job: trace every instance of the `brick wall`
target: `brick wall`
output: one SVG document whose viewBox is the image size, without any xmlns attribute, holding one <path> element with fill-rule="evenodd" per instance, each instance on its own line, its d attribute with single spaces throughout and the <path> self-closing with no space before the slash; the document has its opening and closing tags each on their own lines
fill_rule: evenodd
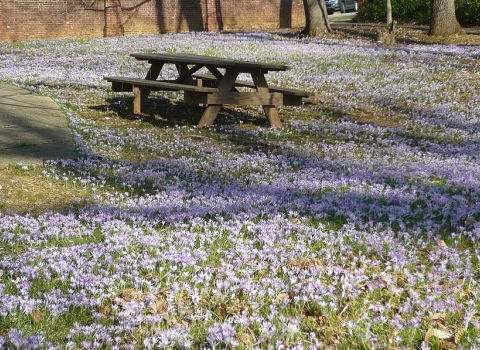
<svg viewBox="0 0 480 350">
<path fill-rule="evenodd" d="M 27 40 L 44 38 L 69 37 L 93 37 L 103 35 L 104 19 L 104 11 L 86 11 L 81 0 L 2 0 L 0 11 L 0 40 L 5 41 Z"/>
<path fill-rule="evenodd" d="M 96 37 L 116 35 L 126 35 L 192 31 L 245 30 L 287 28 L 301 28 L 304 24 L 303 0 L 1 0 L 0 13 L 0 41 L 10 41 L 78 37 Z"/>
</svg>

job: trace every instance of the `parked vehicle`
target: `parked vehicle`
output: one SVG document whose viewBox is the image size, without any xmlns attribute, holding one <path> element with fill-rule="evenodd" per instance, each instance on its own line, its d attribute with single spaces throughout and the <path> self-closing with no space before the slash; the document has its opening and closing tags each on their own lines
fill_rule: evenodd
<svg viewBox="0 0 480 350">
<path fill-rule="evenodd" d="M 326 6 L 328 14 L 332 14 L 336 11 L 340 11 L 342 13 L 349 12 L 347 11 L 352 11 L 356 12 L 358 9 L 358 4 L 356 0 L 326 0 Z"/>
</svg>

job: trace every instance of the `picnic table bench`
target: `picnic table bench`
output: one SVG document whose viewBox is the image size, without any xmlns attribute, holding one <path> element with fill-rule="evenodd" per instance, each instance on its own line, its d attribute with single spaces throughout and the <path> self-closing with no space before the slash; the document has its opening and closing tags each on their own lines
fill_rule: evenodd
<svg viewBox="0 0 480 350">
<path fill-rule="evenodd" d="M 105 76 L 104 79 L 112 83 L 112 90 L 116 92 L 135 92 L 133 107 L 133 112 L 139 114 L 151 91 L 184 91 L 184 103 L 195 104 L 202 104 L 207 106 L 200 121 L 198 127 L 211 126 L 223 105 L 262 105 L 266 115 L 272 127 L 281 127 L 281 123 L 276 106 L 285 105 L 301 105 L 303 98 L 312 97 L 314 93 L 298 90 L 272 86 L 268 85 L 265 76 L 269 71 L 283 71 L 289 68 L 283 65 L 219 58 L 208 56 L 185 54 L 173 54 L 159 53 L 155 54 L 143 53 L 130 54 L 135 59 L 148 62 L 150 67 L 144 79 L 114 76 Z M 171 80 L 159 80 L 160 73 L 165 64 L 174 64 L 178 72 L 178 78 Z M 243 72 L 251 75 L 253 81 L 238 80 L 237 76 Z M 239 91 L 237 87 L 250 88 L 254 91 Z M 210 74 L 196 73 L 205 67 Z"/>
<path fill-rule="evenodd" d="M 283 102 L 277 105 L 300 106 L 303 102 L 303 98 L 307 98 L 315 95 L 314 93 L 306 91 L 295 89 L 281 87 L 269 85 L 268 87 L 271 92 L 278 92 L 283 94 Z M 196 79 L 198 86 L 209 87 L 218 87 L 218 79 L 212 74 L 195 74 L 191 76 Z M 255 83 L 251 81 L 241 80 L 236 79 L 234 86 L 237 87 L 244 87 L 249 88 L 256 89 Z"/>
<path fill-rule="evenodd" d="M 195 98 L 197 95 L 199 100 L 208 93 L 218 92 L 218 89 L 212 88 L 166 81 L 161 81 L 145 79 L 114 76 L 108 76 L 103 78 L 112 83 L 112 90 L 115 92 L 126 92 L 131 91 L 136 92 L 133 104 L 133 113 L 137 114 L 141 114 L 141 106 L 144 105 L 146 99 L 151 91 L 184 91 L 187 93 L 193 93 L 190 98 Z"/>
</svg>

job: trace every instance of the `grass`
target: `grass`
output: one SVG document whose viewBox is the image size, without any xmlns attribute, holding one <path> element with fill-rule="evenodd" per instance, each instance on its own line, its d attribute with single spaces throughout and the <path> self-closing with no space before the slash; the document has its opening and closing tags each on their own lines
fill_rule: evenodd
<svg viewBox="0 0 480 350">
<path fill-rule="evenodd" d="M 23 215 L 29 213 L 33 215 L 38 215 L 48 211 L 59 212 L 63 212 L 75 205 L 76 203 L 80 204 L 88 199 L 88 194 L 86 190 L 78 186 L 63 174 L 63 180 L 58 176 L 43 176 L 44 170 L 37 167 L 18 165 L 12 165 L 5 168 L 0 171 L 1 195 L 0 211 L 7 214 L 18 214 Z"/>
<path fill-rule="evenodd" d="M 143 115 L 130 115 L 131 97 L 114 95 L 93 75 L 102 59 L 130 75 L 142 69 L 130 64 L 122 46 L 131 47 L 133 38 L 101 39 L 102 51 L 113 52 L 89 66 L 89 52 L 99 52 L 92 40 L 2 45 L 3 52 L 17 56 L 21 47 L 39 67 L 51 65 L 57 46 L 76 47 L 80 64 L 62 64 L 77 81 L 74 89 L 62 89 L 64 74 L 38 77 L 45 80 L 43 93 L 56 98 L 68 112 L 84 158 L 48 163 L 42 167 L 12 165 L 0 170 L 0 347 L 15 348 L 235 348 L 438 349 L 480 347 L 479 205 L 478 132 L 479 109 L 468 101 L 478 101 L 477 59 L 464 47 L 431 47 L 416 44 L 387 48 L 349 38 L 315 41 L 256 33 L 252 42 L 246 37 L 212 36 L 197 33 L 134 39 L 146 51 L 166 49 L 193 50 L 189 42 L 194 36 L 200 52 L 243 58 L 246 51 L 271 62 L 289 61 L 293 71 L 272 77 L 281 84 L 317 91 L 317 96 L 300 108 L 280 108 L 284 129 L 272 130 L 257 107 L 224 109 L 213 128 L 195 129 L 202 110 L 183 105 L 176 95 L 155 94 Z M 14 67 L 1 72 L 3 80 L 18 81 Z"/>
</svg>

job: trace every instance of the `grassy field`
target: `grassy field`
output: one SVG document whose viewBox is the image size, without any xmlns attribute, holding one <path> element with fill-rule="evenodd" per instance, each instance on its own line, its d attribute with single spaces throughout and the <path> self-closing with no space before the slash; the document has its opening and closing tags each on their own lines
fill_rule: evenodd
<svg viewBox="0 0 480 350">
<path fill-rule="evenodd" d="M 0 349 L 154 349 L 158 348 L 335 349 L 480 349 L 480 47 L 475 45 L 401 44 L 387 48 L 367 40 L 341 38 L 309 39 L 271 33 L 190 33 L 171 35 L 0 43 L 0 81 L 10 82 L 55 99 L 66 111 L 80 158 L 64 161 L 48 161 L 42 168 L 15 163 L 0 171 Z M 158 51 L 191 53 L 289 64 L 291 70 L 267 75 L 273 84 L 317 92 L 302 108 L 280 108 L 283 129 L 271 129 L 258 107 L 224 109 L 212 128 L 195 128 L 203 110 L 182 104 L 182 96 L 175 93 L 154 94 L 144 115 L 130 115 L 132 94 L 113 94 L 103 75 L 145 76 L 147 66 L 130 58 L 129 53 Z M 173 77 L 173 67 L 164 78 Z"/>
</svg>

